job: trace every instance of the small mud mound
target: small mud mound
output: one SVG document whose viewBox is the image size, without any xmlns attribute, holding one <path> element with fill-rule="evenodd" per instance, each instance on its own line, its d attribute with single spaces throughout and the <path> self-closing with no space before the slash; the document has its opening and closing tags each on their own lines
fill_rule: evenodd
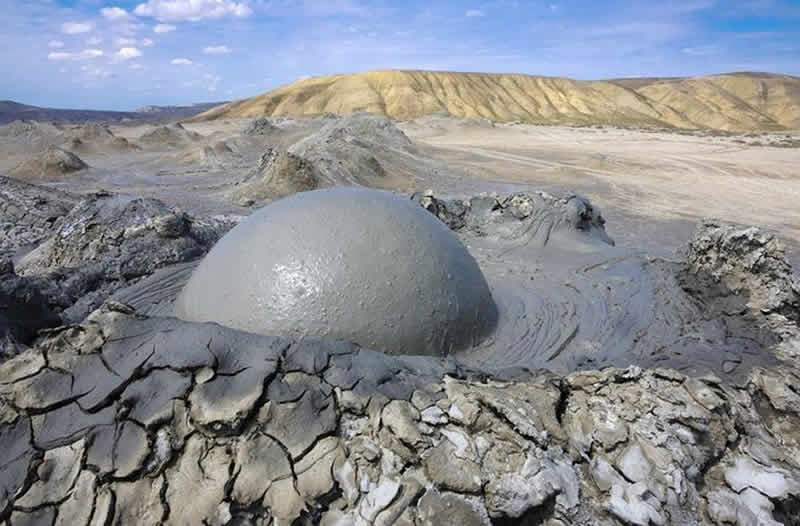
<svg viewBox="0 0 800 526">
<path fill-rule="evenodd" d="M 111 140 L 114 136 L 113 132 L 106 126 L 98 123 L 87 123 L 79 126 L 72 130 L 71 135 L 82 140 L 89 140 L 93 141 L 98 140 Z"/>
<path fill-rule="evenodd" d="M 57 147 L 51 146 L 46 151 L 36 155 L 36 156 L 23 162 L 7 174 L 11 177 L 23 180 L 38 178 L 57 177 L 66 175 L 86 169 L 88 165 L 76 155 L 71 152 Z"/>
<path fill-rule="evenodd" d="M 26 152 L 24 153 L 40 152 L 63 141 L 63 134 L 60 128 L 52 124 L 24 121 L 14 121 L 8 124 L 0 126 L 0 151 L 11 153 Z"/>
<path fill-rule="evenodd" d="M 91 154 L 134 151 L 139 148 L 124 138 L 115 136 L 107 126 L 94 123 L 89 123 L 73 128 L 68 134 L 68 140 L 61 145 L 64 149 L 85 154 Z"/>
<path fill-rule="evenodd" d="M 199 134 L 185 128 L 179 123 L 169 125 L 161 126 L 142 135 L 139 139 L 140 142 L 149 146 L 160 147 L 179 147 L 194 143 L 203 137 Z"/>
<path fill-rule="evenodd" d="M 396 185 L 397 180 L 391 184 L 385 180 L 387 173 L 380 159 L 413 152 L 413 145 L 410 139 L 387 117 L 361 113 L 328 122 L 320 130 L 292 146 L 290 152 L 313 163 L 329 184 L 348 184 L 381 187 Z"/>
<path fill-rule="evenodd" d="M 239 156 L 240 145 L 234 140 L 219 140 L 202 145 L 192 145 L 187 148 L 166 155 L 164 158 L 187 164 L 198 164 L 213 167 L 225 166 L 235 161 Z"/>
<path fill-rule="evenodd" d="M 251 136 L 266 136 L 271 135 L 280 131 L 278 127 L 273 124 L 271 120 L 264 117 L 262 117 L 252 121 L 243 132 L 244 135 Z"/>
<path fill-rule="evenodd" d="M 269 149 L 261 158 L 257 172 L 246 179 L 232 192 L 231 197 L 237 202 L 247 205 L 283 197 L 299 192 L 313 190 L 322 186 L 320 178 L 312 163 L 288 151 L 281 149 Z"/>
</svg>

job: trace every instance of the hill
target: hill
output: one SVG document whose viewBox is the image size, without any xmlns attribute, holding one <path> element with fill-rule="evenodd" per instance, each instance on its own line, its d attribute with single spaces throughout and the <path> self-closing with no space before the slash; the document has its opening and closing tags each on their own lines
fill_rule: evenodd
<svg viewBox="0 0 800 526">
<path fill-rule="evenodd" d="M 512 74 L 466 73 L 407 70 L 388 70 L 308 78 L 253 97 L 219 106 L 194 117 L 198 121 L 225 118 L 253 118 L 262 116 L 340 114 L 367 112 L 386 115 L 395 119 L 408 120 L 427 115 L 445 113 L 455 117 L 475 117 L 493 120 L 548 124 L 635 126 L 698 129 L 708 128 L 730 131 L 781 130 L 800 128 L 800 77 L 755 73 L 736 73 L 698 77 L 621 79 L 594 81 L 582 81 L 565 78 Z"/>
<path fill-rule="evenodd" d="M 132 112 L 48 108 L 23 104 L 13 101 L 5 100 L 0 102 L 0 124 L 5 124 L 19 120 L 46 122 L 70 122 L 74 123 L 89 122 L 111 122 L 129 120 L 155 122 L 185 118 L 192 116 L 224 103 L 221 102 L 176 106 L 148 106 Z"/>
</svg>

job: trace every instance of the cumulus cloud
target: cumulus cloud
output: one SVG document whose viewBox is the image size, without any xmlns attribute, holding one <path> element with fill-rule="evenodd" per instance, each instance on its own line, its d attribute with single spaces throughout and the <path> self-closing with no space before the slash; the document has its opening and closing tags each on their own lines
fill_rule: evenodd
<svg viewBox="0 0 800 526">
<path fill-rule="evenodd" d="M 124 20 L 128 18 L 129 16 L 128 12 L 124 9 L 117 7 L 109 7 L 105 8 L 102 8 L 101 11 L 102 16 L 109 20 L 113 21 Z"/>
<path fill-rule="evenodd" d="M 68 34 L 75 34 L 88 33 L 94 29 L 94 22 L 64 22 L 61 27 L 63 33 Z"/>
<path fill-rule="evenodd" d="M 232 52 L 232 50 L 229 46 L 225 45 L 221 45 L 219 46 L 211 46 L 203 48 L 203 53 L 209 55 L 216 55 L 227 54 Z"/>
<path fill-rule="evenodd" d="M 115 59 L 119 61 L 125 61 L 134 58 L 142 56 L 142 52 L 138 49 L 134 47 L 123 47 L 117 51 L 115 55 Z"/>
<path fill-rule="evenodd" d="M 102 38 L 95 36 L 88 38 L 86 44 L 92 46 L 96 46 L 98 45 L 102 42 Z"/>
<path fill-rule="evenodd" d="M 52 40 L 48 43 L 48 47 L 52 48 L 53 49 L 59 49 L 64 47 L 64 42 L 56 40 Z"/>
<path fill-rule="evenodd" d="M 190 65 L 194 62 L 186 58 L 176 58 L 172 60 L 171 59 L 171 64 L 176 65 Z"/>
<path fill-rule="evenodd" d="M 141 41 L 141 45 L 144 47 L 150 47 L 154 45 L 154 41 L 150 39 L 146 38 Z"/>
<path fill-rule="evenodd" d="M 52 52 L 48 54 L 48 60 L 54 61 L 75 60 L 85 60 L 99 57 L 104 55 L 104 51 L 97 49 L 86 49 L 79 52 Z"/>
<path fill-rule="evenodd" d="M 240 17 L 246 17 L 252 14 L 252 9 L 244 2 L 238 2 L 231 0 L 149 0 L 145 3 L 139 4 L 134 10 L 135 15 L 154 17 L 166 21 L 179 21 L 184 20 L 195 21 L 212 18 L 219 18 L 227 16 Z"/>
<path fill-rule="evenodd" d="M 484 12 L 478 9 L 470 9 L 465 12 L 465 16 L 468 17 L 481 17 L 486 16 Z"/>
<path fill-rule="evenodd" d="M 176 26 L 168 24 L 157 24 L 157 25 L 153 27 L 153 31 L 156 33 L 160 34 L 172 32 L 172 31 L 176 30 Z"/>
<path fill-rule="evenodd" d="M 139 70 L 143 69 L 143 68 L 142 64 L 137 63 L 133 63 L 128 67 L 132 70 Z"/>
</svg>

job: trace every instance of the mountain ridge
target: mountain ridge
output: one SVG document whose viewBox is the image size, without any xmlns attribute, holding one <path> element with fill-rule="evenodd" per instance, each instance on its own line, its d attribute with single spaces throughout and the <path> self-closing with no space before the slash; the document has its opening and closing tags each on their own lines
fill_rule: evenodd
<svg viewBox="0 0 800 526">
<path fill-rule="evenodd" d="M 690 77 L 649 77 L 600 80 L 577 80 L 564 77 L 539 76 L 515 73 L 488 73 L 390 69 L 357 73 L 330 75 L 307 78 L 249 98 L 228 103 L 197 115 L 191 120 L 200 121 L 221 118 L 252 118 L 261 116 L 343 114 L 365 111 L 405 120 L 443 113 L 462 118 L 483 118 L 503 122 L 518 121 L 539 124 L 638 126 L 735 131 L 776 131 L 800 128 L 800 77 L 761 72 L 739 72 Z"/>
<path fill-rule="evenodd" d="M 0 100 L 0 124 L 5 124 L 18 120 L 29 120 L 76 123 L 94 121 L 106 121 L 110 122 L 130 120 L 137 121 L 157 121 L 190 117 L 207 110 L 225 103 L 226 102 L 200 103 L 188 105 L 164 106 L 147 106 L 131 112 L 98 110 L 53 108 L 30 105 L 10 100 Z"/>
</svg>

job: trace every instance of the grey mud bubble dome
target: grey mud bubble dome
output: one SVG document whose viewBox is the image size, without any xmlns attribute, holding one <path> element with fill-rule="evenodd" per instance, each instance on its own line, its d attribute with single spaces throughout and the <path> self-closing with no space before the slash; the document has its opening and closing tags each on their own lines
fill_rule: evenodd
<svg viewBox="0 0 800 526">
<path fill-rule="evenodd" d="M 470 253 L 444 224 L 411 201 L 381 191 L 358 188 L 332 188 L 301 193 L 279 200 L 257 211 L 223 237 L 199 265 L 175 302 L 174 315 L 188 321 L 210 321 L 249 332 L 300 339 L 305 338 L 344 340 L 391 354 L 444 355 L 476 345 L 496 328 L 498 312 L 484 276 Z"/>
</svg>

